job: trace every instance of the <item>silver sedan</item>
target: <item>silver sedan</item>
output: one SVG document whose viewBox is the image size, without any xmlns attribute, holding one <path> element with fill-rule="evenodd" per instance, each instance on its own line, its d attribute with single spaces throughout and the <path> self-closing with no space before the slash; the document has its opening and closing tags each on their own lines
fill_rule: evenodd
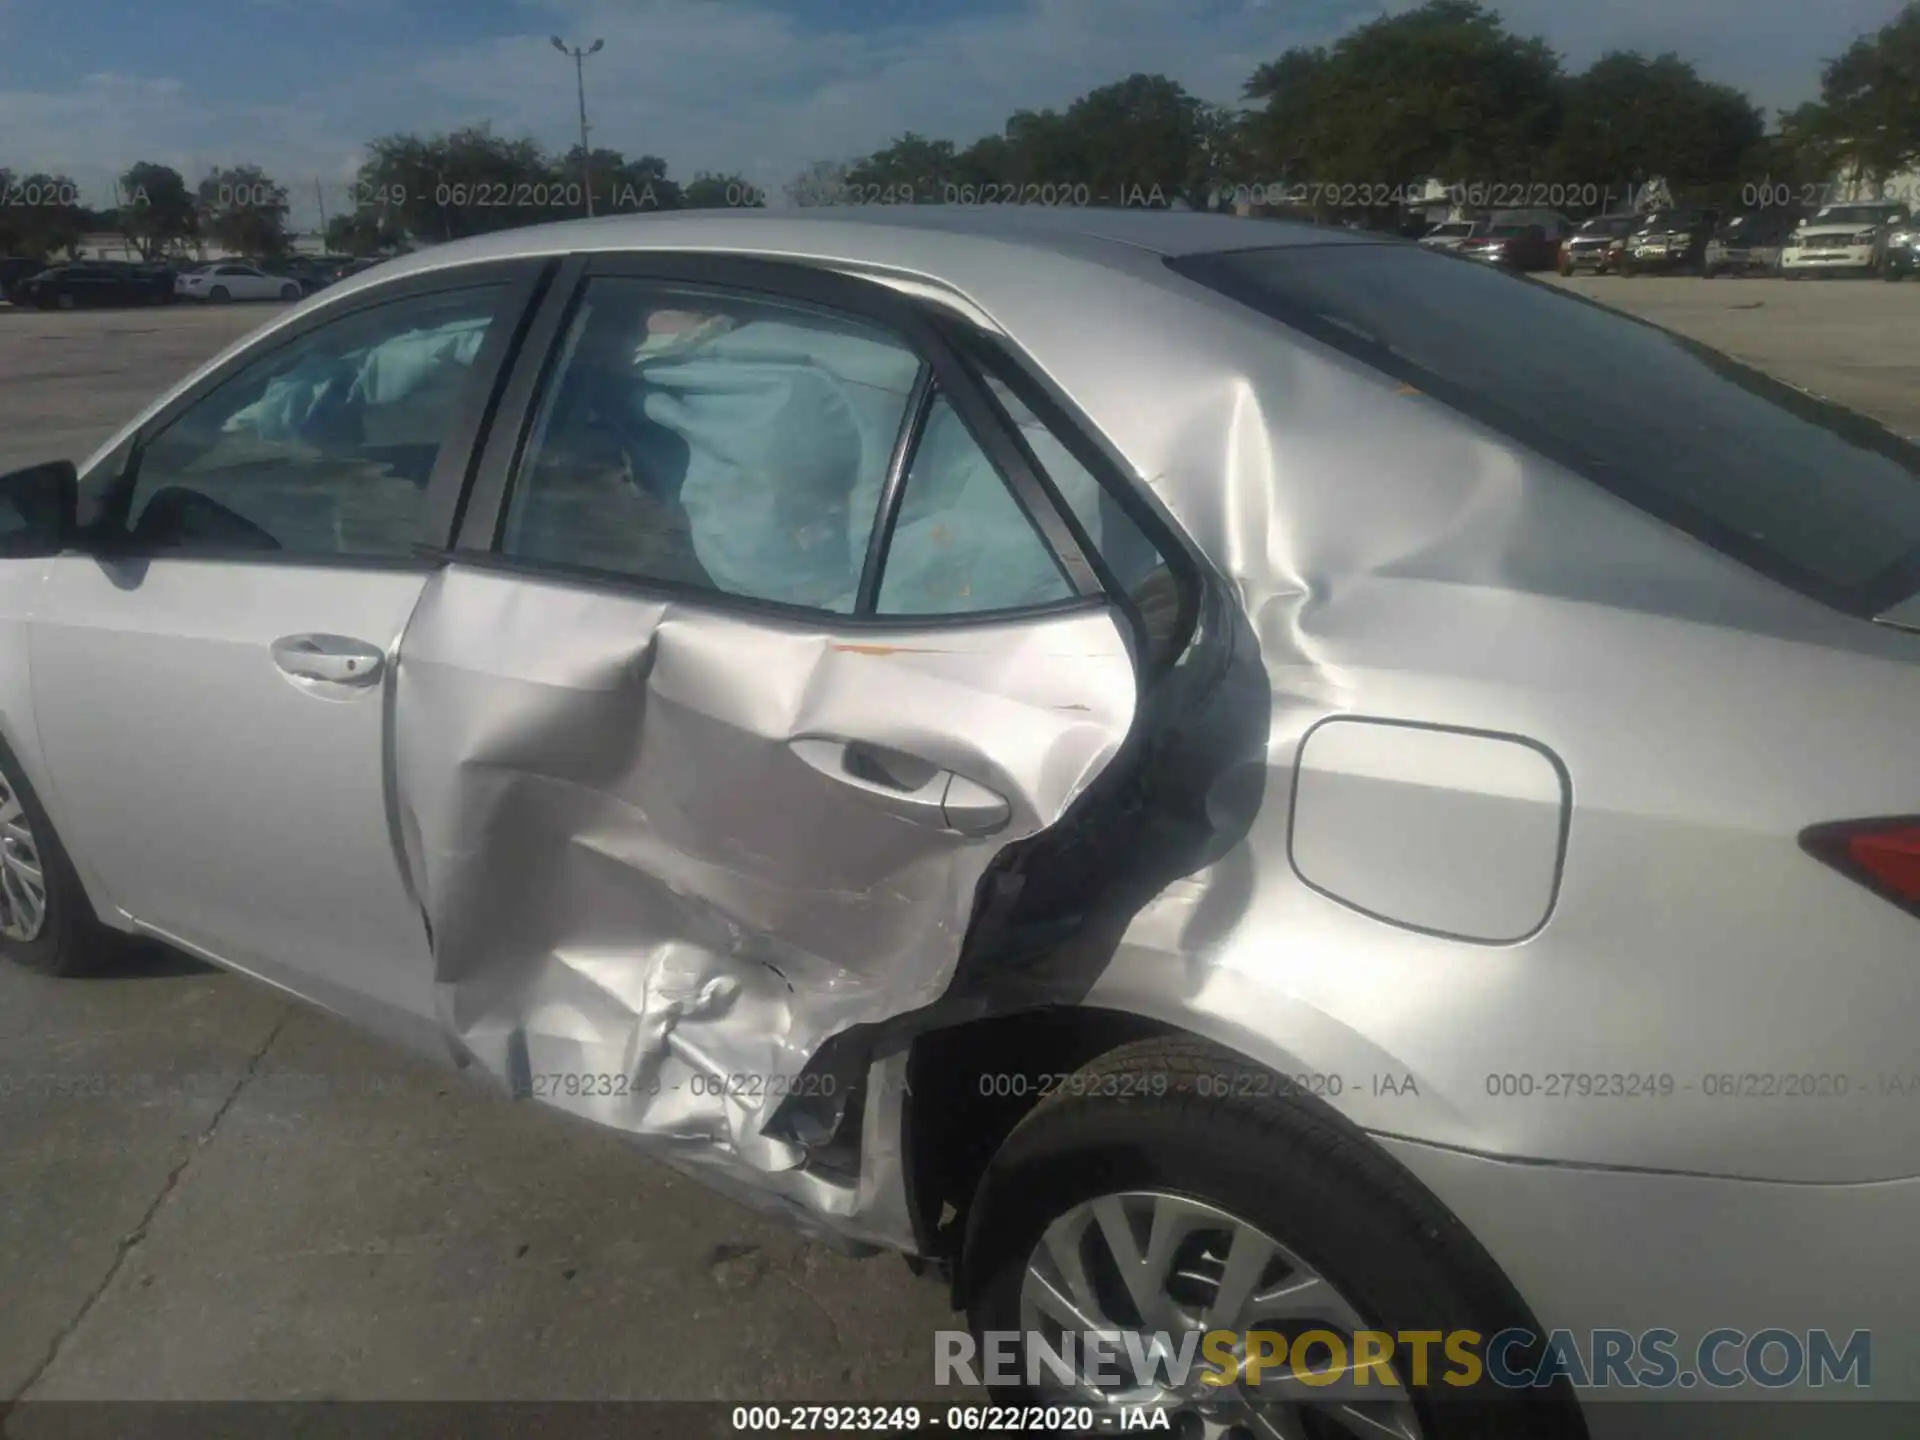
<svg viewBox="0 0 1920 1440">
<path fill-rule="evenodd" d="M 819 1236 L 940 1264 L 970 1320 L 929 1355 L 936 1383 L 978 1381 L 1094 1424 L 1148 1406 L 1193 1436 L 1426 1437 L 1751 1433 L 1772 1408 L 1680 1401 L 1920 1397 L 1920 1048 L 1920 489 L 1917 451 L 1876 426 L 1671 335 L 1543 286 L 1394 241 L 1209 215 L 931 209 L 609 218 L 493 236 L 397 259 L 289 311 L 162 397 L 94 456 L 0 479 L 0 948 L 20 964 L 71 975 L 135 932 L 256 977 L 606 1127 Z"/>
</svg>

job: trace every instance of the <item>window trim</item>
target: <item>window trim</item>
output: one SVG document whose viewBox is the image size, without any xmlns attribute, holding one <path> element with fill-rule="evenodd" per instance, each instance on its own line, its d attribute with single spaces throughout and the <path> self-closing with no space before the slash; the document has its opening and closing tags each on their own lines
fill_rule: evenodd
<svg viewBox="0 0 1920 1440">
<path fill-rule="evenodd" d="M 982 380 L 968 369 L 927 307 L 889 288 L 803 262 L 681 252 L 586 253 L 571 256 L 548 289 L 496 409 L 455 540 L 443 558 L 575 583 L 599 584 L 622 593 L 687 600 L 720 609 L 808 619 L 838 627 L 923 631 L 952 625 L 1075 611 L 1115 603 L 1048 483 L 1036 472 Z M 618 572 L 504 555 L 500 550 L 513 480 L 574 315 L 594 279 L 634 279 L 808 307 L 883 329 L 920 359 L 920 369 L 895 440 L 851 613 L 841 613 Z M 1034 605 L 950 615 L 876 615 L 861 602 L 877 600 L 884 549 L 875 551 L 874 538 L 897 514 L 906 473 L 936 392 L 944 396 L 1001 477 L 1067 579 L 1071 598 Z"/>
<path fill-rule="evenodd" d="M 854 614 L 870 616 L 877 614 L 878 599 L 884 576 L 884 563 L 890 550 L 913 461 L 930 418 L 938 391 L 931 368 L 923 360 L 916 374 L 889 464 L 858 585 Z"/>
<path fill-rule="evenodd" d="M 1076 462 L 1080 463 L 1166 562 L 1180 592 L 1181 606 L 1167 665 L 1188 649 L 1199 623 L 1206 562 L 1200 551 L 1109 439 L 1035 361 L 1006 336 L 959 325 L 953 324 L 956 345 L 972 364 L 1003 382 Z M 1138 605 L 1109 567 L 1049 478 L 1045 481 L 1053 502 L 1076 530 L 1105 588 L 1133 625 L 1143 661 L 1152 653 L 1150 633 Z M 1045 473 L 1011 417 L 994 397 L 991 403 L 1037 473 Z"/>
<path fill-rule="evenodd" d="M 112 488 L 84 552 L 117 560 L 180 561 L 392 571 L 430 570 L 442 562 L 435 557 L 453 533 L 454 515 L 481 438 L 551 265 L 542 259 L 515 259 L 452 267 L 400 278 L 334 300 L 250 344 L 156 410 L 102 463 L 115 469 Z M 255 364 L 299 342 L 321 327 L 400 300 L 499 285 L 503 294 L 430 475 L 417 517 L 412 555 L 303 554 L 232 547 L 150 549 L 133 545 L 125 527 L 144 448 L 183 414 Z"/>
</svg>

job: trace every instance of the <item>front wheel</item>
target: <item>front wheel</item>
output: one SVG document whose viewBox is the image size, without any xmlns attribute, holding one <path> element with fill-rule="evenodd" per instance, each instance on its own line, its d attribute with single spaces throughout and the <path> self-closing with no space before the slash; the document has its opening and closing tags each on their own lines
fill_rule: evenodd
<svg viewBox="0 0 1920 1440">
<path fill-rule="evenodd" d="M 1196 1039 L 1140 1041 L 1102 1056 L 1045 1099 L 1017 1125 L 990 1163 L 970 1209 L 960 1275 L 979 1356 L 1005 1355 L 1011 1336 L 1022 1386 L 994 1386 L 996 1400 L 1023 1405 L 1088 1406 L 1109 1420 L 1134 1405 L 1170 1411 L 1177 1435 L 1311 1437 L 1316 1440 L 1572 1440 L 1586 1433 L 1569 1387 L 1496 1389 L 1436 1354 L 1415 1386 L 1398 1337 L 1419 1331 L 1539 1330 L 1480 1244 L 1406 1172 L 1318 1101 L 1234 1082 L 1257 1073 L 1244 1061 Z M 1122 1338 L 1117 1371 L 1106 1340 L 1088 1357 L 1087 1334 Z M 1057 1377 L 1068 1347 L 1083 1364 L 1078 1380 Z M 1165 1333 L 1160 1349 L 1190 1365 L 1143 1363 Z M 1376 1366 L 1352 1366 L 1363 1333 Z M 1539 1343 L 1507 1352 L 1539 1358 Z M 1266 1362 L 1254 1372 L 1239 1367 L 1264 1354 Z"/>
<path fill-rule="evenodd" d="M 208 298 L 213 303 L 225 303 L 232 299 L 230 291 L 225 286 L 215 286 L 210 290 Z"/>
<path fill-rule="evenodd" d="M 302 293 L 298 285 L 290 283 L 281 287 L 280 297 L 283 301 L 292 302 L 297 301 L 302 298 Z"/>
</svg>

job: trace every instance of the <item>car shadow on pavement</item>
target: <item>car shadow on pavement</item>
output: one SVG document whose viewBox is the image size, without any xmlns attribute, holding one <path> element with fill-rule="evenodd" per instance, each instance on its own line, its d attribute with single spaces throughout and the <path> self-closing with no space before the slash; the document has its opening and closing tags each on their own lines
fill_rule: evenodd
<svg viewBox="0 0 1920 1440">
<path fill-rule="evenodd" d="M 220 968 L 151 938 L 128 936 L 113 944 L 98 965 L 77 978 L 88 980 L 116 980 L 170 978 L 217 972 Z"/>
</svg>

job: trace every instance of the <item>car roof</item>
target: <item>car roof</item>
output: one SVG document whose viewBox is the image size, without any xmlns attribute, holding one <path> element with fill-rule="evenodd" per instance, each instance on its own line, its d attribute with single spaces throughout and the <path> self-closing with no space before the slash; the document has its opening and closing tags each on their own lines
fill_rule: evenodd
<svg viewBox="0 0 1920 1440">
<path fill-rule="evenodd" d="M 437 245 L 388 261 L 393 275 L 454 264 L 583 250 L 680 248 L 747 251 L 854 263 L 882 261 L 898 253 L 902 232 L 995 248 L 1013 247 L 1082 254 L 1131 252 L 1170 257 L 1265 246 L 1378 243 L 1378 238 L 1298 223 L 1195 212 L 1118 208 L 1023 206 L 879 205 L 657 212 L 554 222 Z"/>
</svg>

